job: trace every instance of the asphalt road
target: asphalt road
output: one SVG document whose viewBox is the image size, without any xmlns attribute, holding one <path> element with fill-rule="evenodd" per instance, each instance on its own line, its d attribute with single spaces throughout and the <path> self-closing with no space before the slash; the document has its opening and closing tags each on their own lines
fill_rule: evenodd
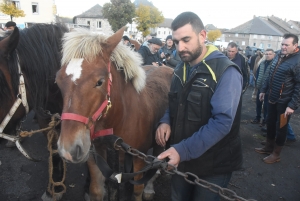
<svg viewBox="0 0 300 201">
<path fill-rule="evenodd" d="M 281 155 L 281 162 L 274 164 L 265 164 L 261 159 L 266 156 L 254 152 L 254 147 L 260 147 L 260 141 L 264 139 L 261 135 L 260 126 L 249 123 L 255 116 L 255 104 L 251 99 L 252 90 L 248 89 L 243 98 L 243 103 L 241 127 L 240 131 L 242 140 L 243 148 L 244 162 L 243 169 L 234 173 L 228 188 L 235 191 L 238 195 L 246 199 L 253 199 L 261 201 L 300 201 L 300 158 L 299 156 L 300 146 L 299 140 L 291 146 L 285 146 Z M 46 190 L 48 182 L 48 160 L 47 141 L 43 134 L 35 134 L 31 138 L 27 138 L 22 144 L 32 157 L 41 159 L 40 163 L 27 160 L 16 148 L 5 148 L 5 140 L 0 140 L 0 201 L 40 201 L 42 195 Z M 83 188 L 87 173 L 87 169 L 85 164 L 67 164 L 67 171 L 66 184 L 67 190 L 62 199 L 64 201 L 82 201 L 84 193 Z M 159 178 L 155 183 L 156 194 L 153 201 L 170 201 L 170 183 L 169 176 L 165 175 Z M 296 111 L 291 120 L 291 124 L 298 139 L 300 134 L 300 110 Z M 24 126 L 24 130 L 38 129 L 37 124 L 32 121 L 33 114 L 30 114 Z"/>
</svg>

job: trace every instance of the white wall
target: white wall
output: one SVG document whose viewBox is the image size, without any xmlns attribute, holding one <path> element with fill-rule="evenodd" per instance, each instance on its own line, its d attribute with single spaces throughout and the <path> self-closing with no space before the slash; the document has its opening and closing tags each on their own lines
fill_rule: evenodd
<svg viewBox="0 0 300 201">
<path fill-rule="evenodd" d="M 22 26 L 24 26 L 28 23 L 50 23 L 55 21 L 54 15 L 56 10 L 52 0 L 19 0 L 20 9 L 24 11 L 26 17 L 22 17 L 14 18 L 13 19 L 20 28 L 25 28 Z M 8 21 L 10 21 L 10 16 L 8 16 L 2 13 L 0 13 L 0 23 L 4 24 Z M 32 4 L 35 3 L 38 5 L 38 11 L 37 13 L 33 13 Z M 1 4 L 4 0 L 0 0 Z"/>
</svg>

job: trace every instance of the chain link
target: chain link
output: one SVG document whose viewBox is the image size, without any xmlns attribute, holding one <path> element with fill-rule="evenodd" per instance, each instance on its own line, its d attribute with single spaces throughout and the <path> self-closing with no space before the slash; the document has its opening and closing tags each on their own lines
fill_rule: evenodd
<svg viewBox="0 0 300 201">
<path fill-rule="evenodd" d="M 188 172 L 183 173 L 183 172 L 178 171 L 177 169 L 178 168 L 173 165 L 169 164 L 165 161 L 161 161 L 160 169 L 168 174 L 172 174 L 170 175 L 176 174 L 183 177 L 185 181 L 191 184 L 200 186 L 201 187 L 205 188 L 219 195 L 226 200 L 233 201 L 257 201 L 253 199 L 246 199 L 241 197 L 237 195 L 234 191 L 227 188 L 223 188 L 217 185 L 201 179 L 196 175 L 192 173 Z M 154 156 L 145 154 L 136 149 L 130 147 L 128 150 L 124 150 L 120 145 L 116 144 L 115 149 L 124 151 L 125 152 L 139 158 L 143 160 L 148 164 L 151 164 L 155 159 L 159 160 Z"/>
</svg>

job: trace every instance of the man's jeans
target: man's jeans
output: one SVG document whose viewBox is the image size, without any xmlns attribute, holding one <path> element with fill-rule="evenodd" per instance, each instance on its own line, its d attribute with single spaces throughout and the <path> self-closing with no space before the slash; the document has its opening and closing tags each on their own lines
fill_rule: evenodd
<svg viewBox="0 0 300 201">
<path fill-rule="evenodd" d="M 283 104 L 277 103 L 273 104 L 269 103 L 268 106 L 267 133 L 267 138 L 270 139 L 275 139 L 275 135 L 276 137 L 276 144 L 279 146 L 284 146 L 284 144 L 286 140 L 287 135 L 288 125 L 290 119 L 290 115 L 288 116 L 287 117 L 287 124 L 280 128 L 280 115 L 285 113 L 285 112 L 287 105 L 288 104 Z"/>
<path fill-rule="evenodd" d="M 213 192 L 207 189 L 197 185 L 190 184 L 181 176 L 174 174 L 176 175 L 172 175 L 171 186 L 171 195 L 172 201 L 219 201 L 220 199 L 219 194 Z M 209 182 L 217 185 L 223 188 L 226 188 L 231 178 L 232 174 L 233 173 L 227 173 L 229 174 L 213 175 L 214 176 L 199 177 L 199 178 Z M 191 181 L 194 181 L 195 178 L 191 178 Z"/>
<path fill-rule="evenodd" d="M 254 79 L 253 70 L 250 70 L 250 78 L 249 83 L 250 81 L 249 85 L 253 87 L 255 87 L 255 83 Z"/>
<path fill-rule="evenodd" d="M 256 119 L 260 120 L 261 119 L 261 115 L 262 107 L 263 105 L 263 113 L 264 111 L 263 117 L 265 121 L 267 119 L 267 115 L 268 99 L 268 94 L 265 94 L 264 99 L 264 101 L 263 102 L 259 100 L 259 97 L 260 91 L 258 88 L 257 92 L 256 101 Z"/>
<path fill-rule="evenodd" d="M 288 122 L 288 126 L 287 130 L 288 128 L 287 135 L 287 139 L 291 140 L 295 140 L 296 138 L 291 126 L 290 125 Z"/>
</svg>

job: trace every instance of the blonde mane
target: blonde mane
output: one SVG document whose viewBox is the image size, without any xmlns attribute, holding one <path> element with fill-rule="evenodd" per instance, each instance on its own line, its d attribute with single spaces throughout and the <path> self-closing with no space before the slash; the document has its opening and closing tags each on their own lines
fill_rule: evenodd
<svg viewBox="0 0 300 201">
<path fill-rule="evenodd" d="M 62 61 L 61 60 L 62 65 L 67 65 L 72 59 L 77 58 L 83 58 L 89 62 L 91 62 L 100 54 L 102 56 L 103 52 L 101 45 L 103 43 L 105 43 L 108 36 L 98 34 L 82 28 L 77 28 L 70 32 L 65 34 L 63 38 Z M 125 81 L 127 82 L 128 79 L 131 80 L 137 92 L 139 92 L 145 87 L 146 77 L 145 71 L 141 67 L 142 63 L 142 58 L 138 53 L 131 50 L 126 46 L 121 43 L 119 43 L 111 55 L 110 59 L 115 65 L 118 70 L 123 70 L 125 75 Z"/>
</svg>

